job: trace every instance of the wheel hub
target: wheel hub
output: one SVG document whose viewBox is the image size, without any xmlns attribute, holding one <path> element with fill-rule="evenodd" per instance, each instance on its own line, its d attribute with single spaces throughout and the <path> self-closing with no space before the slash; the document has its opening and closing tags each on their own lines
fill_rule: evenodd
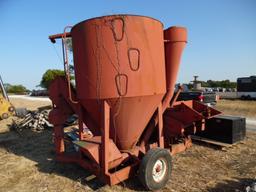
<svg viewBox="0 0 256 192">
<path fill-rule="evenodd" d="M 165 162 L 165 160 L 161 158 L 162 159 L 158 159 L 155 163 L 153 167 L 152 174 L 154 181 L 159 182 L 161 182 L 166 174 L 167 170 L 166 160 Z"/>
</svg>

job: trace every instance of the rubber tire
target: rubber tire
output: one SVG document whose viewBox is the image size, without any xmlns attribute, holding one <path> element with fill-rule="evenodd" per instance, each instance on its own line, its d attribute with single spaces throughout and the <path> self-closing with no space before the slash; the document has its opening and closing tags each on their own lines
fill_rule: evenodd
<svg viewBox="0 0 256 192">
<path fill-rule="evenodd" d="M 9 117 L 8 113 L 3 113 L 1 117 L 3 119 L 7 119 Z"/>
<path fill-rule="evenodd" d="M 171 174 L 172 164 L 172 159 L 170 154 L 168 150 L 160 148 L 153 148 L 155 149 L 150 149 L 143 158 L 140 164 L 139 171 L 139 178 L 144 187 L 148 190 L 157 190 L 162 188 L 165 186 L 169 179 Z M 166 160 L 167 164 L 167 168 L 166 175 L 163 179 L 162 181 L 158 182 L 154 181 L 152 174 L 152 170 L 155 163 L 159 158 L 163 158 Z"/>
</svg>

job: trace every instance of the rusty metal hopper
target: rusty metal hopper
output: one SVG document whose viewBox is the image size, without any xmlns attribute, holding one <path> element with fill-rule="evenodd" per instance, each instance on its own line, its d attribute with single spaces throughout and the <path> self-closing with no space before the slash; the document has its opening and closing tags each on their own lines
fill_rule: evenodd
<svg viewBox="0 0 256 192">
<path fill-rule="evenodd" d="M 132 148 L 137 142 L 157 108 L 166 92 L 166 78 L 163 24 L 157 20 L 148 17 L 127 15 L 115 15 L 90 19 L 82 22 L 74 26 L 71 31 L 74 59 L 77 93 L 77 97 L 82 106 L 82 110 L 86 111 L 94 123 L 94 126 L 89 127 L 95 135 L 100 135 L 102 114 L 101 108 L 103 100 L 107 101 L 111 108 L 110 119 L 111 123 L 110 132 L 111 137 L 120 150 L 124 150 Z M 175 76 L 175 78 L 168 78 L 169 85 L 174 85 L 173 79 L 176 79 L 177 67 L 173 66 L 175 70 L 168 75 Z M 166 64 L 173 65 L 177 65 L 180 63 L 170 62 Z M 167 48 L 167 50 L 172 51 L 173 47 Z M 86 117 L 82 120 L 86 123 Z M 167 67 L 168 70 L 173 67 Z"/>
</svg>

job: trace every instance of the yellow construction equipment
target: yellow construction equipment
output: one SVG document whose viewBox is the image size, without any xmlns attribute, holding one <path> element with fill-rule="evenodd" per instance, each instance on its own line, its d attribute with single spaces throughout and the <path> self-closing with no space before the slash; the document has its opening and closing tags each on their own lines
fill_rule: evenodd
<svg viewBox="0 0 256 192">
<path fill-rule="evenodd" d="M 14 115 L 15 113 L 15 109 L 13 105 L 11 103 L 8 96 L 4 86 L 3 83 L 1 76 L 0 77 L 0 119 L 3 120 L 1 119 L 6 119 L 10 116 Z"/>
</svg>

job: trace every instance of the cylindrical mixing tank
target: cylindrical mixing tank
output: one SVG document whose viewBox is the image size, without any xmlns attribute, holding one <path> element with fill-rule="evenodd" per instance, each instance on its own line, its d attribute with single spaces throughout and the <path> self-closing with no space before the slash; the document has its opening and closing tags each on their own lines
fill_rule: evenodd
<svg viewBox="0 0 256 192">
<path fill-rule="evenodd" d="M 135 145 L 163 97 L 166 92 L 163 27 L 159 21 L 148 17 L 127 15 L 116 15 L 112 16 L 105 16 L 84 21 L 74 26 L 71 31 L 73 47 L 75 72 L 77 92 L 77 96 L 84 109 L 89 113 L 92 119 L 96 122 L 96 126 L 92 128 L 95 132 L 99 132 L 100 126 L 101 111 L 99 103 L 103 100 L 107 100 L 111 108 L 111 130 L 110 135 L 120 149 L 130 149 Z"/>
</svg>

